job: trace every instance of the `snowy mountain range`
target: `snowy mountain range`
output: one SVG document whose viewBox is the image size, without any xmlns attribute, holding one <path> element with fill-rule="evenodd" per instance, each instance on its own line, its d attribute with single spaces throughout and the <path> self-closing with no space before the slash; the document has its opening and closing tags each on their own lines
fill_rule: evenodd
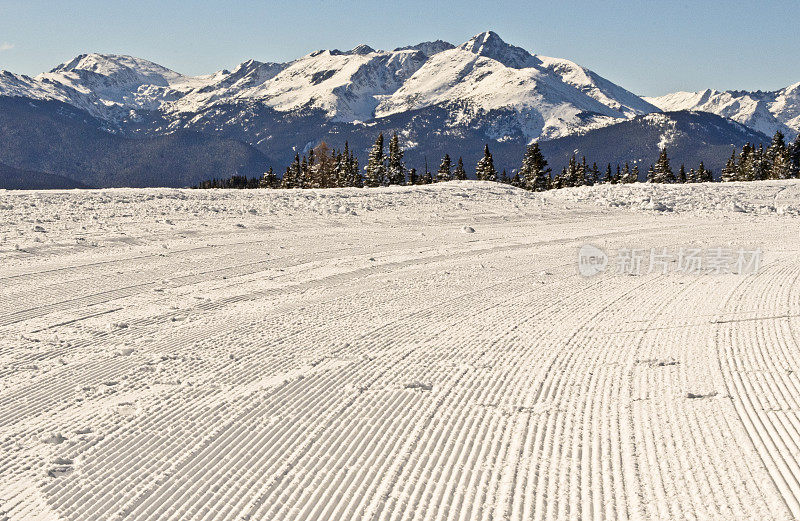
<svg viewBox="0 0 800 521">
<path fill-rule="evenodd" d="M 665 111 L 673 111 L 688 110 L 710 112 L 731 119 L 770 136 L 778 130 L 789 136 L 796 136 L 800 128 L 800 82 L 785 88 L 771 92 L 726 91 L 722 92 L 710 89 L 699 92 L 678 92 L 658 97 L 644 99 Z"/>
<path fill-rule="evenodd" d="M 30 99 L 32 111 L 56 111 L 45 119 L 58 127 L 72 124 L 58 114 L 79 110 L 91 124 L 122 139 L 138 139 L 192 132 L 214 139 L 237 141 L 253 148 L 280 167 L 298 151 L 306 150 L 323 139 L 338 147 L 347 139 L 356 150 L 365 150 L 379 131 L 398 131 L 411 159 L 438 161 L 440 149 L 466 157 L 485 142 L 521 146 L 534 139 L 547 140 L 582 135 L 650 113 L 679 110 L 710 111 L 769 135 L 779 128 L 791 137 L 800 129 L 800 83 L 776 93 L 678 93 L 657 98 L 645 99 L 569 60 L 540 56 L 505 42 L 489 30 L 458 46 L 438 40 L 382 52 L 362 44 L 348 51 L 320 50 L 286 63 L 247 61 L 234 68 L 203 76 L 186 76 L 147 60 L 121 55 L 84 54 L 35 77 L 0 72 L 0 99 Z M 79 174 L 54 162 L 30 164 L 18 159 L 37 155 L 33 150 L 0 150 L 0 161 L 12 167 L 42 171 L 74 178 Z M 13 106 L 20 121 L 5 118 L 5 126 L 26 125 L 25 106 Z M 252 152 L 239 151 L 248 159 L 230 173 L 246 173 L 257 156 Z M 187 174 L 172 179 L 167 171 L 165 185 L 192 178 Z M 20 142 L 23 148 L 34 144 Z"/>
<path fill-rule="evenodd" d="M 129 56 L 93 54 L 82 55 L 34 78 L 5 72 L 0 77 L 0 95 L 63 101 L 121 128 L 130 120 L 136 120 L 141 112 L 158 111 L 169 119 L 221 105 L 255 103 L 286 113 L 319 109 L 329 120 L 339 122 L 364 122 L 398 113 L 438 106 L 447 108 L 454 124 L 473 124 L 494 113 L 504 113 L 503 125 L 491 127 L 496 139 L 518 131 L 529 139 L 557 137 L 659 109 L 598 75 L 567 60 L 538 56 L 504 42 L 497 34 L 487 31 L 456 47 L 444 42 L 428 42 L 392 51 L 377 51 L 363 44 L 349 51 L 327 50 L 314 52 L 288 63 L 265 63 L 249 60 L 232 70 L 199 77 L 188 77 L 154 63 Z"/>
</svg>

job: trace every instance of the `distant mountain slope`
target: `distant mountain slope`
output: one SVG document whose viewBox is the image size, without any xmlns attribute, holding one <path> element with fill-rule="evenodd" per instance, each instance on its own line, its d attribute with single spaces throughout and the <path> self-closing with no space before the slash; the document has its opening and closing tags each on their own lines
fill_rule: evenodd
<svg viewBox="0 0 800 521">
<path fill-rule="evenodd" d="M 0 98 L 0 162 L 18 169 L 40 171 L 62 176 L 80 184 L 98 187 L 133 186 L 187 186 L 207 178 L 228 176 L 234 173 L 253 175 L 261 174 L 272 161 L 259 151 L 239 141 L 184 131 L 164 135 L 132 139 L 109 132 L 102 123 L 85 112 L 60 102 L 50 101 L 33 101 L 22 98 Z"/>
<path fill-rule="evenodd" d="M 565 166 L 574 152 L 579 158 L 585 155 L 590 162 L 596 161 L 603 171 L 607 163 L 614 165 L 628 161 L 633 165 L 639 164 L 641 180 L 645 180 L 648 167 L 656 161 L 661 147 L 667 147 L 673 169 L 676 173 L 682 163 L 686 165 L 687 170 L 692 167 L 696 168 L 701 160 L 718 175 L 731 154 L 732 146 L 740 149 L 745 142 L 769 144 L 770 138 L 735 122 L 710 113 L 682 111 L 638 116 L 633 119 L 591 131 L 579 136 L 572 136 L 541 142 L 541 149 L 555 169 L 559 170 Z"/>
<path fill-rule="evenodd" d="M 62 176 L 40 172 L 19 169 L 0 163 L 0 189 L 60 189 L 89 188 L 87 185 Z"/>
<path fill-rule="evenodd" d="M 771 92 L 726 91 L 722 92 L 710 89 L 699 92 L 678 92 L 658 97 L 644 99 L 666 111 L 685 110 L 700 110 L 727 117 L 761 132 L 771 135 L 780 130 L 790 137 L 796 136 L 800 130 L 800 82 L 785 88 Z"/>
</svg>

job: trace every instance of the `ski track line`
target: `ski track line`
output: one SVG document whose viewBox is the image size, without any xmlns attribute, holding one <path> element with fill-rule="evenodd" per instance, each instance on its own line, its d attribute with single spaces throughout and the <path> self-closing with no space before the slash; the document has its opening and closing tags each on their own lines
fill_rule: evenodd
<svg viewBox="0 0 800 521">
<path fill-rule="evenodd" d="M 787 367 L 795 367 L 798 360 L 797 345 L 791 326 L 781 319 L 743 322 L 735 328 L 722 321 L 717 327 L 717 346 L 727 393 L 731 396 L 737 412 L 774 483 L 793 518 L 800 519 L 800 466 L 798 462 L 800 437 L 796 424 L 797 401 L 800 390 L 795 377 L 786 378 Z M 763 314 L 772 314 L 776 304 L 796 307 L 797 303 L 790 301 L 787 295 L 797 291 L 798 268 L 796 263 L 784 261 L 765 267 L 757 274 L 747 278 L 729 292 L 723 311 L 749 306 L 756 299 L 756 309 Z M 781 413 L 779 409 L 785 409 L 787 413 Z"/>
</svg>

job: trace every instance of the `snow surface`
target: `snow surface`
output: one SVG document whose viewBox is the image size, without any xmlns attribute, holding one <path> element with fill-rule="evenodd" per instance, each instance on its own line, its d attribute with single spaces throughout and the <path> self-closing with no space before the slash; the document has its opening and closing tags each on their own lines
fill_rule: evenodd
<svg viewBox="0 0 800 521">
<path fill-rule="evenodd" d="M 669 186 L 641 184 L 574 188 L 535 194 L 492 183 L 457 182 L 428 186 L 314 191 L 123 189 L 82 191 L 0 192 L 0 252 L 3 267 L 0 324 L 0 518 L 10 520 L 59 519 L 215 520 L 240 519 L 794 519 L 800 517 L 800 436 L 797 429 L 800 308 L 799 182 L 776 181 Z M 584 279 L 576 271 L 576 250 L 587 242 L 603 248 L 760 247 L 764 266 L 754 275 L 613 274 Z"/>
</svg>

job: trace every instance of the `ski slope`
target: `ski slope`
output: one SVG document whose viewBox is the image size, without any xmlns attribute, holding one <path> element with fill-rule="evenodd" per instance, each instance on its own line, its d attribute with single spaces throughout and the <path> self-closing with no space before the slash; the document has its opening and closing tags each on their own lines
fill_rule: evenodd
<svg viewBox="0 0 800 521">
<path fill-rule="evenodd" d="M 629 519 L 800 519 L 800 236 L 800 182 L 779 181 L 683 186 L 636 185 L 587 187 L 533 194 L 493 183 L 458 182 L 422 187 L 312 191 L 123 189 L 86 191 L 0 193 L 0 520 L 183 520 L 302 519 L 306 520 Z M 611 252 L 624 248 L 757 247 L 763 251 L 763 264 L 754 274 L 617 273 L 612 270 L 588 279 L 577 274 L 577 250 L 587 242 Z"/>
</svg>

